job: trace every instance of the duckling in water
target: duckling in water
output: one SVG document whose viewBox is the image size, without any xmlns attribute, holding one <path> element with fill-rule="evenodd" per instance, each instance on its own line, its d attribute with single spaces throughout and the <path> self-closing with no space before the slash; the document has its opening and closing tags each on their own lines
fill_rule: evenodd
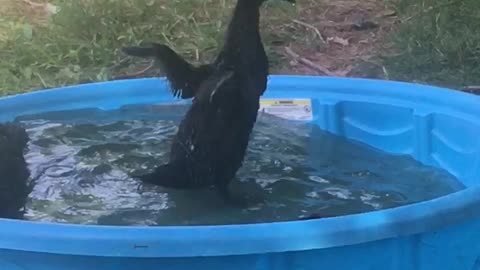
<svg viewBox="0 0 480 270">
<path fill-rule="evenodd" d="M 29 139 L 26 131 L 22 128 L 16 125 L 8 123 L 9 124 L 0 124 L 0 218 L 19 219 L 23 219 L 25 202 L 30 191 L 27 181 L 30 175 L 24 156 L 24 151 L 27 145 Z"/>
<path fill-rule="evenodd" d="M 226 33 L 224 46 L 212 64 L 195 67 L 185 61 L 172 50 L 164 45 L 155 44 L 149 48 L 133 47 L 123 49 L 127 54 L 138 56 L 155 56 L 165 70 L 174 95 L 184 98 L 194 97 L 192 105 L 180 125 L 171 147 L 169 162 L 156 168 L 154 172 L 146 175 L 139 176 L 141 181 L 166 187 L 182 189 L 193 189 L 214 186 L 222 198 L 229 202 L 234 202 L 228 189 L 228 185 L 242 165 L 251 133 L 257 118 L 260 96 L 266 91 L 268 71 L 268 60 L 260 37 L 259 28 L 260 7 L 267 0 L 238 0 Z M 285 0 L 294 4 L 295 0 Z"/>
</svg>

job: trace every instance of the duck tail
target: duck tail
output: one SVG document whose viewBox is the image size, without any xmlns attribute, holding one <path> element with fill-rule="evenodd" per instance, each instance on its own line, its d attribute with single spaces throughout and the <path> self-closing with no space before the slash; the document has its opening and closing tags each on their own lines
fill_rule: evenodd
<svg viewBox="0 0 480 270">
<path fill-rule="evenodd" d="M 185 167 L 178 163 L 170 163 L 159 166 L 151 173 L 137 176 L 133 176 L 144 183 L 165 187 L 167 188 L 182 189 L 190 189 L 195 188 L 189 172 Z"/>
</svg>

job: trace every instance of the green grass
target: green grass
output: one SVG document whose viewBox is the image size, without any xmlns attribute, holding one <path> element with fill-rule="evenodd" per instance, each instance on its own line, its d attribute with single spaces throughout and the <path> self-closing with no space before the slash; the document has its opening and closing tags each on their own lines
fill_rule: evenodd
<svg viewBox="0 0 480 270">
<path fill-rule="evenodd" d="M 8 5 L 15 7 L 21 2 L 15 0 L 4 0 L 0 8 L 0 96 L 10 94 L 79 83 L 108 80 L 142 68 L 146 64 L 145 60 L 128 58 L 120 52 L 120 47 L 152 41 L 166 43 L 192 62 L 205 62 L 210 60 L 222 43 L 223 32 L 235 0 L 81 0 L 75 1 L 59 0 L 51 1 L 62 9 L 44 25 Z M 390 79 L 421 82 L 458 88 L 465 85 L 480 85 L 480 0 L 384 0 L 395 4 L 401 21 L 385 43 L 392 42 L 395 54 L 384 59 L 384 65 Z M 300 44 L 304 47 L 315 48 L 309 41 L 312 32 L 291 23 L 298 15 L 298 9 L 304 9 L 299 19 L 313 23 L 317 22 L 316 14 L 323 12 L 328 1 L 300 0 L 297 10 L 282 1 L 270 1 L 263 11 L 263 29 L 266 48 L 273 66 L 272 71 L 289 69 L 288 59 L 277 52 L 287 44 Z M 158 69 L 151 69 L 146 76 L 160 75 Z M 307 9 L 314 10 L 311 15 Z"/>
<path fill-rule="evenodd" d="M 433 84 L 458 88 L 467 85 L 480 85 L 480 1 L 476 0 L 397 0 L 397 8 L 402 17 L 402 21 L 393 37 L 398 55 L 385 60 L 386 67 L 393 79 Z"/>
<path fill-rule="evenodd" d="M 0 43 L 0 95 L 16 93 L 77 83 L 107 80 L 126 71 L 133 62 L 135 67 L 142 60 L 128 58 L 120 52 L 120 47 L 151 41 L 166 43 L 193 62 L 209 61 L 222 42 L 223 32 L 234 1 L 230 0 L 104 0 L 100 1 L 92 0 L 66 1 L 55 1 L 62 10 L 51 18 L 49 23 L 43 25 L 30 23 L 24 18 L 3 18 L 8 25 L 4 31 Z M 265 21 L 274 26 L 290 20 L 294 16 L 295 10 L 286 4 L 276 4 L 265 8 Z M 265 37 L 271 39 L 278 38 L 278 34 Z"/>
</svg>

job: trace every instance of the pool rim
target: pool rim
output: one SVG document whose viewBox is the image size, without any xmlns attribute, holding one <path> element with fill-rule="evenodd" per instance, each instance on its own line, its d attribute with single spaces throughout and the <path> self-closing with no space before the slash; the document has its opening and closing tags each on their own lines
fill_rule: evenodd
<svg viewBox="0 0 480 270">
<path fill-rule="evenodd" d="M 187 257 L 241 255 L 273 252 L 298 251 L 344 246 L 431 231 L 480 216 L 480 186 L 472 186 L 460 191 L 431 200 L 395 208 L 366 213 L 307 221 L 299 221 L 238 225 L 202 226 L 138 227 L 59 224 L 0 219 L 0 249 L 6 249 L 73 255 L 119 257 Z M 354 88 L 371 92 L 373 84 L 378 89 L 385 87 L 390 90 L 376 90 L 376 93 L 396 96 L 400 100 L 414 94 L 416 101 L 444 99 L 454 100 L 461 107 L 451 112 L 468 117 L 469 111 L 476 111 L 471 106 L 480 104 L 480 98 L 469 94 L 436 87 L 408 83 L 366 79 L 340 78 L 313 76 L 287 76 L 277 75 L 270 77 L 269 87 L 287 86 L 300 88 L 312 83 L 317 85 Z M 0 99 L 0 106 L 16 104 L 23 99 L 35 101 L 42 95 L 52 96 L 74 90 L 84 91 L 84 87 L 95 88 L 128 84 L 135 85 L 166 82 L 162 79 L 142 79 L 113 81 L 71 86 L 18 95 Z M 402 93 L 394 94 L 401 89 Z"/>
</svg>

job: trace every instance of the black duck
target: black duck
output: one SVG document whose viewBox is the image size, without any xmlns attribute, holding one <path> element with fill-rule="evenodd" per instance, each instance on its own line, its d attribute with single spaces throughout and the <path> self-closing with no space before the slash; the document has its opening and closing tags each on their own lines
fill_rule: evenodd
<svg viewBox="0 0 480 270">
<path fill-rule="evenodd" d="M 131 47 L 123 50 L 128 54 L 139 56 L 155 56 L 165 70 L 167 78 L 172 86 L 173 94 L 185 98 L 193 97 L 192 105 L 182 121 L 171 148 L 169 163 L 156 167 L 155 172 L 138 177 L 144 182 L 171 188 L 192 189 L 215 186 L 221 196 L 227 201 L 231 201 L 228 185 L 242 165 L 248 144 L 250 135 L 256 121 L 260 97 L 266 89 L 268 72 L 268 60 L 260 37 L 259 28 L 260 7 L 266 0 L 238 0 L 230 23 L 227 29 L 224 46 L 213 63 L 197 67 L 190 64 L 165 45 L 155 44 L 149 47 Z M 285 0 L 293 3 L 295 0 Z"/>
<path fill-rule="evenodd" d="M 9 124 L 0 124 L 0 218 L 19 219 L 23 219 L 25 202 L 30 191 L 28 184 L 28 180 L 30 175 L 24 156 L 24 152 L 29 139 L 26 131 L 22 128 L 16 125 L 8 123 Z"/>
</svg>

